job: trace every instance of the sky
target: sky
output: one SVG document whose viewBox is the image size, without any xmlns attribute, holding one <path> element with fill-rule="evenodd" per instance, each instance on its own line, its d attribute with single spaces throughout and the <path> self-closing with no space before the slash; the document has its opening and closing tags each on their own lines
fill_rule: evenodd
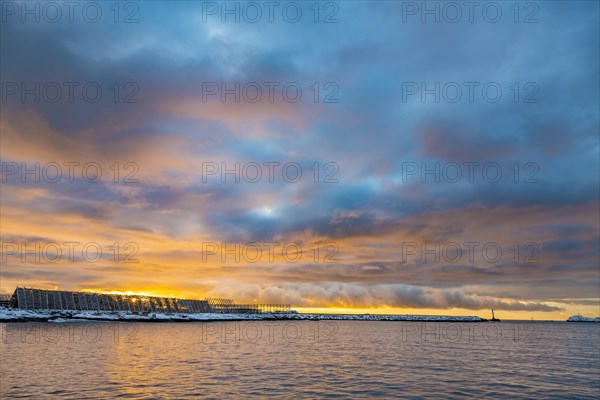
<svg viewBox="0 0 600 400">
<path fill-rule="evenodd" d="M 573 314 L 600 315 L 599 72 L 599 4 L 593 1 L 479 2 L 472 10 L 462 3 L 381 1 L 289 2 L 135 2 L 26 3 L 2 1 L 1 6 L 1 69 L 0 158 L 2 169 L 0 204 L 2 253 L 0 290 L 11 293 L 16 286 L 137 293 L 192 298 L 227 297 L 239 302 L 285 303 L 300 311 L 394 313 L 492 316 L 508 319 L 564 319 Z"/>
</svg>

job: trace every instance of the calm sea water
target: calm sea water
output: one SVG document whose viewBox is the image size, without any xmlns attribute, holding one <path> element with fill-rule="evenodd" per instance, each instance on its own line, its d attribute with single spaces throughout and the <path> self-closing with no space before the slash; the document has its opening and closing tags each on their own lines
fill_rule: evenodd
<svg viewBox="0 0 600 400">
<path fill-rule="evenodd" d="M 600 395 L 600 325 L 587 323 L 429 323 L 352 321 L 280 322 L 173 323 L 45 323 L 0 324 L 2 332 L 0 398 L 62 398 L 85 399 L 134 398 L 249 398 L 253 397 L 306 398 L 373 398 L 523 398 L 599 399 Z"/>
</svg>

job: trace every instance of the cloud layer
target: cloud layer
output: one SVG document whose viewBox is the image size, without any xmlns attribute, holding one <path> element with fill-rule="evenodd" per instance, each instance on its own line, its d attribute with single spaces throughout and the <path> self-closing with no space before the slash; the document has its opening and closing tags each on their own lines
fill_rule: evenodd
<svg viewBox="0 0 600 400">
<path fill-rule="evenodd" d="M 286 302 L 302 307 L 390 308 L 531 311 L 555 315 L 561 309 L 590 311 L 598 305 L 599 221 L 599 66 L 598 4 L 591 2 L 540 2 L 536 23 L 516 22 L 507 6 L 500 21 L 492 24 L 476 12 L 474 21 L 440 22 L 407 14 L 401 3 L 339 2 L 334 23 L 315 22 L 307 8 L 298 24 L 281 19 L 221 23 L 220 14 L 203 14 L 202 2 L 173 4 L 138 3 L 137 24 L 114 23 L 107 8 L 98 24 L 76 17 L 74 22 L 38 23 L 8 14 L 1 28 L 2 110 L 0 115 L 2 176 L 2 289 L 10 291 L 17 285 L 108 290 L 131 290 L 191 296 L 226 295 L 243 301 Z M 256 262 L 213 254 L 206 258 L 206 243 L 246 246 L 250 242 L 298 243 L 305 255 L 296 262 L 280 252 Z M 81 253 L 52 262 L 21 254 L 39 244 L 58 243 L 64 253 L 67 242 L 99 244 L 104 257 L 92 263 Z M 454 242 L 464 250 L 472 242 L 480 243 L 472 258 L 440 253 Z M 501 248 L 503 255 L 495 261 L 480 249 L 490 243 Z M 315 259 L 315 243 L 334 243 L 336 248 L 323 249 Z M 97 102 L 90 101 L 97 86 L 103 91 Z M 503 93 L 497 101 L 489 101 L 497 87 Z M 134 253 L 135 264 L 120 259 Z M 51 102 L 59 86 L 62 96 Z"/>
</svg>

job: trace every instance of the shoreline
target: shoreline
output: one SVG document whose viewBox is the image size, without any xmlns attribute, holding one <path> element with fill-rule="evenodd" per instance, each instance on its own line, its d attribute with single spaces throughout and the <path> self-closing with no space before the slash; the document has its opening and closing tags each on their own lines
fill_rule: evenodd
<svg viewBox="0 0 600 400">
<path fill-rule="evenodd" d="M 489 320 L 476 316 L 447 316 L 413 315 L 355 314 L 316 314 L 282 313 L 242 314 L 224 313 L 168 314 L 157 313 L 137 314 L 121 312 L 77 311 L 43 311 L 12 309 L 0 310 L 0 322 L 51 322 L 56 323 L 71 322 L 204 322 L 243 321 L 272 321 L 276 320 L 289 321 L 300 321 L 304 320 L 315 321 L 401 321 L 418 322 L 488 322 Z"/>
<path fill-rule="evenodd" d="M 454 316 L 398 314 L 328 314 L 298 313 L 294 312 L 286 313 L 282 312 L 249 314 L 223 313 L 180 313 L 170 314 L 158 313 L 140 314 L 118 311 L 28 310 L 0 308 L 0 323 L 31 322 L 49 322 L 53 323 L 74 322 L 148 322 L 153 323 L 166 322 L 213 322 L 236 321 L 395 321 L 418 322 L 445 322 L 462 323 L 499 322 L 477 316 Z M 576 315 L 562 321 L 535 321 L 539 322 L 559 322 L 600 323 L 600 317 L 593 318 Z M 529 322 L 527 319 L 522 322 Z"/>
</svg>

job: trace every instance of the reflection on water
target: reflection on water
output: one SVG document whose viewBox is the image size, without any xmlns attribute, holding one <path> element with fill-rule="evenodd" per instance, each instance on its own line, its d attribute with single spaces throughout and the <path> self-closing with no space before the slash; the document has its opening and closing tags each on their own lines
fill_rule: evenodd
<svg viewBox="0 0 600 400">
<path fill-rule="evenodd" d="M 500 398 L 582 398 L 597 399 L 600 395 L 599 358 L 600 324 L 578 323 L 432 323 L 341 321 L 177 323 L 42 323 L 2 324 L 1 398 L 29 397 L 34 398 L 62 397 L 76 399 L 205 397 L 209 398 L 282 397 L 361 397 L 454 398 L 466 396 Z"/>
</svg>

